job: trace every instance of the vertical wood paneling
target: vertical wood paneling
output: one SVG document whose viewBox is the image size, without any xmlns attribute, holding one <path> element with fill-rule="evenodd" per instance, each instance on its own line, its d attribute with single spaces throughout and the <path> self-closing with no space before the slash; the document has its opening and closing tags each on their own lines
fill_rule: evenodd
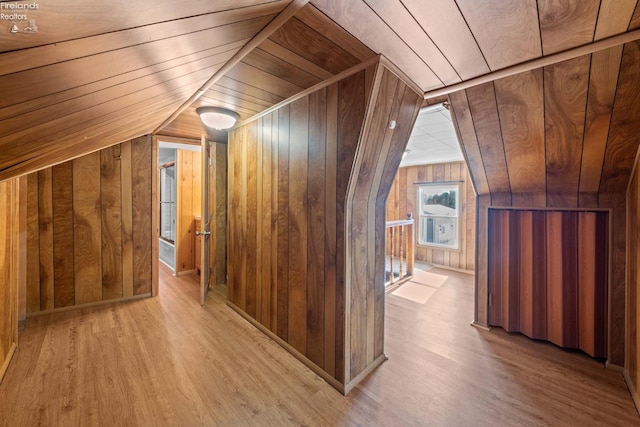
<svg viewBox="0 0 640 427">
<path fill-rule="evenodd" d="M 465 232 L 466 236 L 465 240 L 466 244 L 465 252 L 466 256 L 466 270 L 475 270 L 475 262 L 476 226 L 476 195 L 473 188 L 469 171 L 466 166 L 466 164 L 460 165 L 465 171 L 464 175 L 466 186 L 466 208 L 465 217 L 466 225 Z"/>
<path fill-rule="evenodd" d="M 123 297 L 123 278 L 122 227 L 121 162 L 121 150 L 119 145 L 106 148 L 100 152 L 101 166 L 101 194 L 102 238 L 102 291 L 104 300 Z"/>
<path fill-rule="evenodd" d="M 619 76 L 617 92 L 612 114 L 611 125 L 599 189 L 601 193 L 609 194 L 613 193 L 622 194 L 626 191 L 629 177 L 633 167 L 637 150 L 640 143 L 640 139 L 636 137 L 640 132 L 640 123 L 637 119 L 640 115 L 640 97 L 632 95 L 637 93 L 637 83 L 640 78 L 640 69 L 637 65 L 640 61 L 640 41 L 625 44 L 623 52 Z"/>
<path fill-rule="evenodd" d="M 383 274 L 375 278 L 383 256 L 385 203 L 405 145 L 422 99 L 390 72 L 385 71 L 385 84 L 380 87 L 380 74 L 374 74 L 373 69 L 362 71 L 292 102 L 263 117 L 245 124 L 230 132 L 229 209 L 239 208 L 235 219 L 230 219 L 229 300 L 235 306 L 268 327 L 311 362 L 345 385 L 372 363 L 382 361 L 384 301 Z M 367 73 L 373 95 L 366 135 L 360 134 L 365 116 Z M 455 173 L 444 165 L 439 172 L 442 180 L 461 175 L 457 164 Z M 359 157 L 358 174 L 354 176 L 354 162 L 359 143 L 366 145 Z M 255 267 L 259 276 L 254 288 L 250 288 L 251 272 Z M 360 289 L 352 290 L 360 267 L 362 276 Z M 399 123 L 395 131 L 386 128 L 391 116 Z M 257 252 L 255 260 L 246 255 L 252 245 Z M 353 259 L 353 248 L 360 248 L 357 257 L 364 265 Z M 260 230 L 251 230 L 252 214 Z M 253 297 L 259 313 L 251 314 Z M 251 235 L 258 236 L 259 242 L 248 242 Z M 356 191 L 349 190 L 349 184 L 356 185 Z M 345 300 L 345 293 L 356 296 Z M 273 229 L 264 229 L 270 222 Z M 255 190 L 256 202 L 251 201 Z"/>
<path fill-rule="evenodd" d="M 488 268 L 489 263 L 488 254 L 488 209 L 491 204 L 490 194 L 476 196 L 476 279 L 475 312 L 474 321 L 478 324 L 484 326 L 489 326 L 488 311 Z"/>
<path fill-rule="evenodd" d="M 469 105 L 478 142 L 487 177 L 488 186 L 493 199 L 494 195 L 511 193 L 506 161 L 493 83 L 487 83 L 467 90 Z M 504 202 L 509 205 L 510 201 Z"/>
<path fill-rule="evenodd" d="M 258 278 L 257 269 L 257 245 L 258 241 L 257 220 L 258 213 L 257 196 L 258 156 L 258 135 L 261 135 L 262 129 L 258 127 L 258 121 L 255 121 L 247 126 L 248 134 L 245 148 L 246 152 L 244 165 L 245 169 L 246 196 L 244 200 L 246 200 L 246 233 L 244 237 L 244 245 L 246 256 L 246 266 L 245 281 L 246 291 L 245 295 L 246 307 L 246 312 L 255 319 L 256 317 L 257 307 L 260 302 L 258 292 L 261 288 L 257 282 Z"/>
<path fill-rule="evenodd" d="M 84 304 L 102 300 L 102 266 L 101 247 L 102 225 L 100 203 L 100 153 L 96 152 L 73 160 L 74 201 L 74 261 L 76 282 L 84 285 L 76 288 L 76 304 Z"/>
<path fill-rule="evenodd" d="M 609 339 L 609 345 L 607 356 L 610 363 L 620 365 L 624 364 L 624 349 L 625 345 L 624 334 L 625 304 L 625 296 L 626 248 L 627 234 L 613 231 L 617 230 L 624 230 L 626 226 L 625 196 L 621 194 L 607 195 L 599 194 L 599 204 L 601 208 L 611 208 L 610 219 L 612 233 L 610 237 L 611 242 L 610 253 L 610 279 L 607 299 L 609 303 L 608 335 Z"/>
<path fill-rule="evenodd" d="M 26 214 L 27 310 L 30 315 L 41 311 L 130 297 L 151 292 L 151 253 L 151 194 L 152 146 L 150 138 L 142 138 L 138 143 L 138 151 L 132 156 L 132 143 L 129 141 L 26 176 Z M 136 182 L 143 182 L 149 190 L 146 203 L 144 193 L 135 193 L 132 185 L 135 175 Z M 136 226 L 144 235 L 139 235 L 134 248 L 134 204 L 137 208 Z M 138 293 L 134 295 L 134 274 L 138 274 Z M 134 270 L 134 251 L 138 251 L 138 271 Z M 139 262 L 145 253 L 149 262 L 146 266 Z M 148 227 L 138 228 L 146 223 Z"/>
<path fill-rule="evenodd" d="M 227 236 L 228 256 L 226 260 L 227 266 L 227 299 L 234 304 L 238 305 L 236 293 L 239 285 L 237 283 L 238 278 L 235 273 L 235 267 L 238 263 L 234 261 L 233 255 L 238 253 L 236 249 L 236 239 L 238 227 L 238 201 L 236 194 L 239 185 L 236 179 L 236 173 L 235 160 L 238 143 L 234 144 L 227 144 L 227 162 L 228 166 L 227 171 L 228 193 L 228 214 L 226 225 L 228 229 Z M 234 140 L 236 141 L 242 138 L 239 137 L 241 130 L 230 130 L 228 135 L 229 141 Z"/>
<path fill-rule="evenodd" d="M 272 204 L 274 200 L 272 197 L 273 193 L 272 186 L 272 126 L 273 115 L 269 114 L 262 119 L 262 144 L 258 148 L 261 153 L 261 173 L 259 176 L 262 185 L 258 185 L 258 193 L 261 200 L 258 201 L 258 207 L 262 210 L 258 217 L 260 222 L 259 227 L 262 240 L 258 254 L 261 258 L 261 271 L 259 271 L 261 287 L 261 300 L 260 311 L 261 323 L 271 330 L 272 328 L 272 316 L 271 312 L 272 298 L 271 292 L 272 290 L 272 250 L 271 246 L 272 238 Z"/>
<path fill-rule="evenodd" d="M 609 131 L 613 105 L 618 79 L 622 49 L 622 45 L 614 48 L 592 53 L 589 83 L 584 138 L 580 176 L 580 193 L 597 194 L 599 187 Z"/>
<path fill-rule="evenodd" d="M 336 245 L 337 260 L 336 299 L 336 379 L 343 382 L 347 381 L 347 351 L 345 344 L 349 338 L 350 330 L 346 323 L 346 310 L 349 303 L 346 299 L 347 285 L 347 272 L 345 256 L 347 243 L 345 234 L 342 230 L 346 228 L 347 192 L 351 173 L 360 136 L 360 127 L 366 115 L 365 105 L 371 95 L 366 88 L 368 71 L 363 71 L 338 82 L 338 168 L 337 173 L 336 228 L 337 232 Z"/>
<path fill-rule="evenodd" d="M 74 305 L 75 299 L 73 258 L 68 255 L 74 252 L 73 235 L 73 182 L 72 163 L 68 162 L 52 167 L 53 243 L 54 277 L 54 308 Z"/>
<path fill-rule="evenodd" d="M 9 353 L 12 346 L 13 325 L 11 320 L 12 298 L 12 289 L 14 285 L 11 281 L 11 248 L 12 242 L 10 205 L 12 201 L 11 198 L 11 182 L 2 182 L 0 185 L 0 310 L 0 368 L 4 365 L 5 359 L 9 357 Z M 0 380 L 4 375 L 4 369 L 0 373 Z"/>
<path fill-rule="evenodd" d="M 256 254 L 256 281 L 255 285 L 256 305 L 256 320 L 264 325 L 262 309 L 263 301 L 263 281 L 262 272 L 263 266 L 262 264 L 263 258 L 262 254 L 263 250 L 263 228 L 262 223 L 266 210 L 263 204 L 263 182 L 265 172 L 262 167 L 263 163 L 263 152 L 265 144 L 263 140 L 264 128 L 264 119 L 261 117 L 255 121 L 257 125 L 256 144 L 256 168 L 255 172 L 256 188 L 256 244 L 255 248 Z"/>
<path fill-rule="evenodd" d="M 325 280 L 324 313 L 325 324 L 324 329 L 324 370 L 335 376 L 336 366 L 336 312 L 337 290 L 337 273 L 336 269 L 337 255 L 337 191 L 338 141 L 338 84 L 333 84 L 327 87 L 326 102 L 327 109 L 326 114 L 325 175 L 325 229 L 324 276 Z"/>
<path fill-rule="evenodd" d="M 513 205 L 546 207 L 546 181 L 544 175 L 539 172 L 545 168 L 545 144 L 543 87 L 542 70 L 538 69 L 499 80 L 495 82 L 495 88 L 501 128 L 504 142 L 506 161 L 508 165 L 519 165 L 508 169 L 510 186 L 513 194 Z"/>
<path fill-rule="evenodd" d="M 292 103 L 290 109 L 289 181 L 289 291 L 288 319 L 289 330 L 288 334 L 289 342 L 293 347 L 302 353 L 306 353 L 307 319 L 307 290 L 306 286 L 307 274 L 307 238 L 308 210 L 307 187 L 308 165 L 309 129 L 309 99 L 306 97 Z"/>
<path fill-rule="evenodd" d="M 289 243 L 289 147 L 290 143 L 289 139 L 290 109 L 288 104 L 279 109 L 278 116 L 278 193 L 277 238 L 278 242 L 277 279 L 277 333 L 279 337 L 288 342 L 289 318 L 288 312 L 289 302 L 288 286 L 289 282 L 289 256 L 290 252 Z"/>
<path fill-rule="evenodd" d="M 52 173 L 51 168 L 38 172 L 39 216 L 39 235 L 40 273 L 40 310 L 50 310 L 54 308 L 54 263 L 53 246 L 54 242 L 53 221 L 52 178 Z"/>
<path fill-rule="evenodd" d="M 39 246 L 39 208 L 38 195 L 39 197 L 38 184 L 38 173 L 33 173 L 27 176 L 27 269 L 27 314 L 40 311 L 40 289 Z"/>
<path fill-rule="evenodd" d="M 279 126 L 279 111 L 274 111 L 272 114 L 271 147 L 271 161 L 270 168 L 272 188 L 271 189 L 271 240 L 270 244 L 271 254 L 271 258 L 270 263 L 271 267 L 270 274 L 271 279 L 270 282 L 271 288 L 270 292 L 271 298 L 270 306 L 271 314 L 271 331 L 276 335 L 278 331 L 278 303 L 279 299 L 278 292 L 278 270 L 279 236 L 278 221 L 279 197 L 278 164 L 279 135 L 280 131 Z"/>
<path fill-rule="evenodd" d="M 215 224 L 216 228 L 215 249 L 215 271 L 216 285 L 223 285 L 227 284 L 227 270 L 226 266 L 228 249 L 227 245 L 228 231 L 227 223 L 228 211 L 228 190 L 227 172 L 228 168 L 227 147 L 227 143 L 215 143 L 215 179 L 216 187 L 210 190 L 215 193 L 216 213 Z"/>
<path fill-rule="evenodd" d="M 121 195 L 122 221 L 121 226 L 122 256 L 123 297 L 133 297 L 133 238 L 132 231 L 133 223 L 132 171 L 131 140 L 120 144 L 120 149 L 121 165 L 120 169 L 121 173 Z"/>
<path fill-rule="evenodd" d="M 24 185 L 24 179 L 21 183 L 17 178 L 0 183 L 0 382 L 4 375 L 18 343 L 18 297 L 19 281 L 17 263 L 26 261 L 20 257 L 21 244 L 19 235 L 23 230 L 18 218 L 25 204 L 21 203 L 20 185 Z"/>
<path fill-rule="evenodd" d="M 307 216 L 308 220 L 307 241 L 307 321 L 307 347 L 306 351 L 307 357 L 317 365 L 324 368 L 325 324 L 325 252 L 326 184 L 327 180 L 326 167 L 327 111 L 327 90 L 324 88 L 309 95 L 308 114 L 309 125 L 308 146 L 308 182 L 307 187 L 308 197 Z"/>
<path fill-rule="evenodd" d="M 384 147 L 380 157 L 383 164 L 378 166 L 378 177 L 374 185 L 378 187 L 376 194 L 375 186 L 371 193 L 375 195 L 375 253 L 375 264 L 373 290 L 374 303 L 373 336 L 373 341 L 368 344 L 372 349 L 373 361 L 384 354 L 384 334 L 385 300 L 384 278 L 385 266 L 384 260 L 385 250 L 384 246 L 386 229 L 385 224 L 385 204 L 399 166 L 404 150 L 418 113 L 421 101 L 411 89 L 400 84 L 396 93 L 396 102 L 391 112 L 391 117 L 397 117 L 397 123 L 401 124 L 384 140 L 389 140 L 388 147 Z M 411 242 L 411 238 L 405 237 Z"/>
<path fill-rule="evenodd" d="M 383 353 L 376 354 L 376 331 L 383 326 L 382 317 L 376 318 L 376 286 L 383 286 L 384 276 L 376 277 L 376 256 L 382 258 L 384 222 L 376 218 L 384 215 L 385 203 L 378 203 L 375 196 L 378 190 L 382 191 L 380 198 L 386 198 L 396 169 L 385 175 L 385 163 L 380 159 L 385 159 L 392 152 L 390 162 L 400 161 L 399 157 L 393 158 L 398 153 L 391 148 L 400 145 L 403 150 L 409 135 L 404 138 L 402 129 L 398 129 L 398 136 L 394 139 L 394 131 L 387 128 L 388 120 L 395 117 L 406 126 L 412 126 L 419 106 L 416 102 L 415 94 L 405 96 L 405 85 L 397 77 L 383 68 L 378 70 L 373 86 L 373 91 L 368 115 L 358 149 L 347 197 L 347 234 L 349 243 L 346 254 L 347 260 L 347 278 L 351 284 L 346 295 L 348 307 L 347 316 L 350 320 L 347 325 L 350 329 L 346 335 L 349 356 L 347 373 L 352 380 Z M 380 308 L 378 312 L 382 314 L 384 308 Z"/>
<path fill-rule="evenodd" d="M 151 292 L 151 243 L 152 236 L 150 212 L 152 212 L 151 199 L 151 179 L 155 176 L 149 166 L 152 162 L 152 142 L 150 137 L 142 137 L 132 141 L 132 167 L 136 172 L 133 178 L 132 188 L 133 200 L 133 223 L 134 271 L 134 295 L 146 294 Z"/>
<path fill-rule="evenodd" d="M 346 303 L 349 304 L 349 311 L 350 323 L 346 325 L 349 329 L 346 340 L 349 347 L 350 360 L 349 379 L 353 378 L 367 366 L 367 321 L 370 319 L 367 306 L 368 284 L 374 281 L 371 262 L 368 251 L 370 241 L 374 241 L 375 236 L 370 235 L 371 230 L 368 224 L 370 212 L 364 206 L 368 207 L 370 186 L 375 174 L 376 164 L 384 136 L 380 129 L 382 116 L 388 116 L 398 81 L 390 77 L 390 72 L 383 72 L 382 76 L 377 75 L 376 78 L 381 80 L 379 84 L 374 83 L 374 87 L 379 87 L 380 93 L 378 99 L 372 98 L 369 108 L 373 108 L 375 119 L 363 136 L 364 140 L 369 142 L 370 146 L 363 149 L 359 148 L 353 173 L 354 182 L 350 184 L 347 199 L 347 212 L 346 225 L 348 242 L 347 259 L 351 259 L 352 263 L 347 263 L 347 279 L 351 284 Z"/>
<path fill-rule="evenodd" d="M 640 255 L 639 245 L 640 241 L 639 227 L 640 209 L 640 196 L 639 174 L 636 166 L 632 175 L 627 195 L 628 231 L 629 238 L 627 256 L 627 280 L 626 289 L 627 301 L 626 305 L 627 313 L 625 325 L 625 337 L 627 344 L 625 355 L 625 371 L 627 380 L 631 382 L 631 391 L 635 393 L 634 399 L 638 399 L 638 388 L 640 384 L 638 380 L 638 369 L 640 365 L 639 340 L 640 321 L 638 308 L 640 304 L 639 280 L 640 263 L 637 262 Z"/>
<path fill-rule="evenodd" d="M 246 310 L 247 302 L 247 251 L 246 247 L 247 237 L 247 163 L 246 159 L 248 142 L 247 137 L 249 130 L 245 127 L 243 130 L 244 137 L 240 146 L 236 152 L 236 172 L 239 184 L 239 191 L 238 195 L 239 199 L 239 236 L 238 247 L 241 258 L 241 262 L 237 266 L 236 276 L 240 285 L 237 299 L 240 307 Z"/>
<path fill-rule="evenodd" d="M 379 282 L 375 276 L 381 265 L 375 257 L 383 255 L 384 231 L 385 202 L 420 103 L 422 99 L 403 84 L 391 73 L 387 72 L 388 87 L 376 99 L 366 144 L 368 149 L 359 168 L 368 170 L 359 190 L 361 205 L 348 198 L 349 182 L 356 182 L 352 174 L 365 113 L 367 71 L 361 71 L 280 108 L 273 112 L 231 131 L 229 137 L 229 209 L 238 213 L 229 218 L 229 302 L 249 314 L 251 298 L 256 298 L 256 318 L 313 363 L 342 383 L 350 381 L 375 360 L 379 361 L 383 350 L 384 291 L 381 273 Z M 355 263 L 346 254 L 347 205 L 365 212 L 360 228 L 370 245 L 362 245 L 362 258 L 365 262 L 359 310 L 362 316 L 354 324 L 346 319 L 347 303 L 353 308 L 353 300 L 345 301 L 346 286 L 353 281 Z M 356 352 L 351 344 L 345 349 L 345 341 L 353 335 L 362 345 L 362 359 L 353 364 Z M 442 180 L 461 175 L 460 166 L 441 167 Z M 256 267 L 259 277 L 253 290 L 249 286 L 250 277 L 242 277 Z M 394 131 L 386 129 L 389 117 L 397 119 L 398 125 Z M 256 216 L 259 230 L 248 230 L 252 215 Z M 258 257 L 251 261 L 246 254 L 253 244 Z M 251 202 L 253 182 L 256 188 L 256 206 Z M 251 234 L 258 236 L 259 242 L 248 243 Z M 374 74 L 369 71 L 371 87 L 375 89 Z M 252 166 L 253 146 L 257 166 Z"/>
<path fill-rule="evenodd" d="M 544 68 L 545 112 L 546 149 L 547 205 L 551 207 L 561 206 L 568 207 L 577 207 L 580 175 L 580 162 L 583 145 L 583 140 L 588 81 L 588 72 L 591 56 L 587 55 L 556 64 Z"/>
<path fill-rule="evenodd" d="M 471 175 L 474 189 L 478 195 L 489 194 L 490 191 L 482 155 L 478 141 L 470 108 L 466 91 L 462 90 L 448 95 L 452 106 L 452 121 L 457 133 L 461 148 L 465 156 L 468 166 L 473 172 Z"/>
</svg>

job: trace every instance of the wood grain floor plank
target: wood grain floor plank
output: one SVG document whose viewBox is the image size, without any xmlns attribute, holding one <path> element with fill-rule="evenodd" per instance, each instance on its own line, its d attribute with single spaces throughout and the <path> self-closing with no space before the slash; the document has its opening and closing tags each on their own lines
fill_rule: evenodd
<svg viewBox="0 0 640 427">
<path fill-rule="evenodd" d="M 196 276 L 172 277 L 168 270 L 161 269 L 161 296 L 139 301 L 88 308 L 30 318 L 22 336 L 20 349 L 0 386 L 0 425 L 72 424 L 113 425 L 258 425 L 424 425 L 425 419 L 436 425 L 474 425 L 479 426 L 548 424 L 553 425 L 634 426 L 639 420 L 620 374 L 583 355 L 496 330 L 488 332 L 469 327 L 467 319 L 473 308 L 473 281 L 469 275 L 436 269 L 428 271 L 446 280 L 424 305 L 388 293 L 386 300 L 387 325 L 386 346 L 389 360 L 344 398 L 284 350 L 228 308 L 219 292 L 210 292 L 206 306 L 200 307 L 198 299 L 199 285 Z"/>
</svg>

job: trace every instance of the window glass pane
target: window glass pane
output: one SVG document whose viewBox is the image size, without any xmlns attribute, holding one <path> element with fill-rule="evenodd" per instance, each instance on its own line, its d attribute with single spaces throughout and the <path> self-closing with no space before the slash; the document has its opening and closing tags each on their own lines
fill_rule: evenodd
<svg viewBox="0 0 640 427">
<path fill-rule="evenodd" d="M 456 189 L 428 188 L 421 189 L 422 213 L 424 215 L 450 216 L 457 217 L 456 196 Z"/>
<path fill-rule="evenodd" d="M 175 221 L 176 211 L 176 190 L 175 169 L 175 165 L 164 167 L 160 170 L 160 236 L 165 239 L 171 242 L 175 242 L 176 236 L 176 226 Z"/>
<path fill-rule="evenodd" d="M 459 209 L 457 197 L 458 197 L 458 186 L 420 186 L 419 193 L 420 208 L 419 215 L 419 243 L 425 245 L 430 245 L 454 249 L 458 249 L 458 223 Z"/>
</svg>

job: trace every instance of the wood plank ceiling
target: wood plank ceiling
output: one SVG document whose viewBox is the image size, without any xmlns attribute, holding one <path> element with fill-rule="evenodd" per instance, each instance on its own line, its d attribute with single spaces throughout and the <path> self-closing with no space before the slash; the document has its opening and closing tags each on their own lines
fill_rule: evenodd
<svg viewBox="0 0 640 427">
<path fill-rule="evenodd" d="M 640 141 L 640 102 L 637 95 L 640 81 L 640 42 L 637 41 L 473 87 L 449 95 L 477 194 L 491 194 L 493 204 L 535 207 L 599 207 L 599 196 L 625 193 Z"/>
<path fill-rule="evenodd" d="M 311 5 L 307 5 L 292 18 L 246 56 L 177 118 L 160 132 L 166 135 L 199 138 L 202 133 L 202 126 L 195 112 L 196 108 L 203 105 L 213 105 L 229 108 L 239 113 L 242 121 L 308 88 L 376 55 L 374 52 L 337 25 Z"/>
<path fill-rule="evenodd" d="M 303 90 L 379 53 L 385 56 L 426 92 L 622 33 L 640 28 L 640 11 L 635 0 L 592 0 L 559 2 L 551 0 L 446 0 L 431 3 L 420 0 L 313 0 L 238 61 L 237 54 L 290 4 L 304 4 L 305 0 L 189 0 L 176 7 L 172 0 L 115 1 L 107 3 L 97 1 L 57 0 L 55 7 L 44 5 L 28 14 L 38 22 L 37 34 L 0 32 L 0 180 L 66 161 L 71 158 L 153 132 L 191 138 L 199 137 L 203 131 L 194 110 L 199 105 L 219 105 L 235 109 L 244 120 Z M 603 51 L 593 55 L 590 66 L 576 63 L 576 67 L 599 68 L 600 81 L 592 81 L 601 93 L 590 97 L 607 97 L 614 89 L 607 73 L 614 72 Z M 167 126 L 159 127 L 183 108 L 203 88 L 205 93 Z M 229 70 L 211 86 L 204 86 L 220 69 Z"/>
<path fill-rule="evenodd" d="M 102 2 L 95 0 L 85 1 L 80 8 L 76 0 L 59 0 L 54 8 L 43 5 L 41 9 L 29 13 L 38 23 L 38 32 L 34 34 L 0 32 L 0 179 L 41 168 L 151 132 L 197 90 L 216 71 L 290 3 L 285 0 L 250 0 L 188 1 L 178 7 L 171 0 Z"/>
<path fill-rule="evenodd" d="M 577 1 L 533 0 L 465 0 L 435 1 L 413 0 L 310 0 L 316 7 L 376 52 L 383 54 L 399 67 L 426 92 L 447 86 L 514 65 L 586 44 L 636 28 L 640 17 L 636 7 L 636 0 L 583 0 Z"/>
</svg>

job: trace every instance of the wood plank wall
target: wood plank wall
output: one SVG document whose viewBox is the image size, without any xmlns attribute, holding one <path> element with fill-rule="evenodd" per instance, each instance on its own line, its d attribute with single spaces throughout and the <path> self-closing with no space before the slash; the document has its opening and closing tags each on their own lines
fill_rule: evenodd
<svg viewBox="0 0 640 427">
<path fill-rule="evenodd" d="M 176 274 L 195 270 L 195 216 L 201 216 L 202 200 L 201 188 L 202 182 L 201 172 L 202 168 L 201 161 L 201 153 L 188 150 L 176 149 L 176 168 L 177 182 L 176 189 L 177 193 L 176 214 Z"/>
<path fill-rule="evenodd" d="M 229 132 L 229 229 L 228 286 L 230 303 L 273 333 L 295 352 L 338 382 L 342 391 L 348 391 L 348 384 L 382 355 L 383 313 L 383 272 L 374 277 L 383 260 L 384 240 L 384 208 L 388 192 L 421 102 L 421 98 L 385 68 L 379 65 L 366 67 Z M 385 131 L 390 117 L 394 117 L 399 124 L 394 131 Z M 356 150 L 362 160 L 354 173 Z M 364 280 L 355 272 L 363 267 Z M 355 230 L 345 235 L 344 229 Z M 363 127 L 369 131 L 361 135 Z M 356 188 L 348 188 L 357 181 Z"/>
<path fill-rule="evenodd" d="M 626 292 L 627 298 L 626 339 L 627 344 L 624 371 L 626 382 L 637 407 L 640 407 L 640 396 L 639 392 L 640 380 L 640 274 L 640 228 L 639 224 L 640 214 L 640 184 L 638 168 L 636 163 L 627 194 L 628 234 L 629 239 L 627 257 L 627 277 Z"/>
<path fill-rule="evenodd" d="M 368 371 L 384 360 L 384 267 L 386 201 L 403 153 L 423 99 L 398 77 L 385 67 L 381 67 L 376 74 L 365 123 L 348 187 L 346 209 L 346 275 L 347 279 L 346 294 L 347 307 L 346 314 L 347 325 L 346 338 L 346 354 L 351 357 L 345 360 L 349 387 Z M 397 120 L 396 129 L 389 129 L 389 120 Z"/>
<path fill-rule="evenodd" d="M 27 313 L 31 314 L 78 305 L 150 295 L 152 286 L 152 180 L 155 179 L 152 141 L 150 137 L 141 137 L 78 158 L 27 176 Z"/>
<path fill-rule="evenodd" d="M 550 341 L 562 347 L 578 348 L 594 357 L 605 358 L 607 353 L 607 335 L 608 229 L 609 221 L 608 212 L 489 209 L 489 324 L 502 327 L 509 332 L 520 332 L 532 338 Z"/>
<path fill-rule="evenodd" d="M 338 252 L 344 257 L 344 238 L 337 231 L 344 228 L 344 207 L 347 184 L 366 108 L 367 76 L 375 71 L 371 68 L 357 73 L 230 132 L 228 149 L 229 217 L 228 297 L 230 301 L 339 381 L 343 381 L 344 333 L 340 311 L 344 310 L 344 272 L 344 259 L 338 260 Z"/>
<path fill-rule="evenodd" d="M 213 180 L 215 184 L 210 187 L 214 194 L 213 198 L 215 201 L 215 237 L 211 243 L 216 245 L 211 249 L 212 257 L 215 256 L 215 260 L 212 260 L 213 266 L 215 270 L 215 285 L 227 284 L 227 209 L 228 205 L 227 184 L 227 143 L 218 143 L 217 141 L 212 149 L 212 155 L 216 157 L 213 162 L 215 165 L 215 176 Z"/>
<path fill-rule="evenodd" d="M 636 95 L 640 78 L 640 70 L 637 66 L 640 56 L 640 42 L 633 42 L 599 52 L 505 78 L 451 94 L 452 113 L 478 195 L 477 250 L 477 299 L 475 323 L 487 326 L 487 216 L 489 207 L 510 206 L 524 208 L 599 208 L 611 210 L 611 230 L 624 230 L 626 226 L 625 193 L 640 140 L 636 136 L 640 131 L 640 101 Z M 608 363 L 620 366 L 624 365 L 625 333 L 625 293 L 626 233 L 612 233 L 610 282 L 607 297 L 609 302 Z"/>
<path fill-rule="evenodd" d="M 387 221 L 405 219 L 410 211 L 417 223 L 418 218 L 417 203 L 417 183 L 456 182 L 462 182 L 460 193 L 460 250 L 447 250 L 432 248 L 422 245 L 415 238 L 415 259 L 426 262 L 453 268 L 474 271 L 475 267 L 475 195 L 466 164 L 462 162 L 453 162 L 440 164 L 403 167 L 399 169 L 392 186 L 387 202 Z"/>
<path fill-rule="evenodd" d="M 24 225 L 19 219 L 19 179 L 16 179 L 0 182 L 0 382 L 2 379 L 18 343 L 18 293 L 19 285 L 18 281 L 19 247 L 19 234 Z"/>
</svg>

